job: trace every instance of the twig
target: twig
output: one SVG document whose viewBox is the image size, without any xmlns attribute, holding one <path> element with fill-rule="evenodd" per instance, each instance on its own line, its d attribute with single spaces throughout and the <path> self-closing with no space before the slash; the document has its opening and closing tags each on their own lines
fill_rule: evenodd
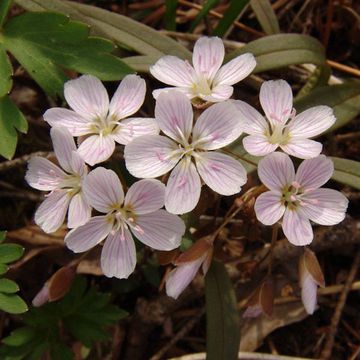
<svg viewBox="0 0 360 360">
<path fill-rule="evenodd" d="M 331 322 L 330 329 L 327 336 L 327 340 L 320 356 L 321 359 L 327 360 L 331 358 L 335 337 L 338 327 L 338 326 L 345 303 L 352 284 L 356 275 L 360 262 L 360 248 L 357 252 L 353 262 L 346 282 L 341 293 L 340 297 L 334 312 Z"/>
<path fill-rule="evenodd" d="M 6 171 L 15 167 L 19 167 L 23 165 L 28 162 L 28 161 L 31 157 L 36 156 L 46 157 L 54 154 L 53 152 L 43 151 L 38 151 L 40 152 L 36 152 L 11 160 L 5 161 L 1 163 L 0 164 L 0 172 L 2 172 Z"/>
</svg>

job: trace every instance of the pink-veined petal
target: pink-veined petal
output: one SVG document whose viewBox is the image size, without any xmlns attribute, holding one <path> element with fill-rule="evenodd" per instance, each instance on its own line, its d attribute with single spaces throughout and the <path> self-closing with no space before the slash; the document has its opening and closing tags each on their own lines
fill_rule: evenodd
<svg viewBox="0 0 360 360">
<path fill-rule="evenodd" d="M 165 282 L 166 290 L 166 294 L 176 300 L 179 296 L 195 277 L 204 259 L 205 258 L 201 257 L 194 261 L 180 265 L 178 266 L 169 273 L 166 279 L 166 284 Z"/>
<path fill-rule="evenodd" d="M 76 146 L 73 137 L 67 129 L 63 127 L 53 127 L 50 132 L 54 149 L 55 154 L 62 168 L 68 172 L 72 172 L 71 160 L 73 151 L 76 151 Z"/>
<path fill-rule="evenodd" d="M 140 136 L 149 135 L 158 135 L 160 130 L 157 121 L 153 118 L 129 118 L 122 121 L 111 134 L 112 138 L 118 143 L 121 144 L 126 145 L 134 139 Z"/>
<path fill-rule="evenodd" d="M 112 230 L 113 224 L 106 216 L 97 216 L 91 218 L 87 223 L 70 231 L 65 238 L 65 243 L 68 248 L 74 252 L 77 253 L 86 251 L 92 248 L 105 239 Z"/>
<path fill-rule="evenodd" d="M 144 244 L 154 249 L 166 251 L 172 250 L 180 246 L 182 237 L 185 232 L 185 225 L 182 219 L 175 215 L 171 214 L 164 210 L 159 210 L 148 214 L 139 215 L 136 221 L 136 228 L 132 228 L 131 230 L 136 237 Z"/>
<path fill-rule="evenodd" d="M 174 56 L 168 55 L 159 59 L 154 65 L 150 66 L 150 72 L 155 78 L 164 83 L 170 85 L 180 87 L 192 87 L 195 77 L 195 71 L 189 63 Z"/>
<path fill-rule="evenodd" d="M 71 110 L 62 108 L 51 108 L 46 111 L 43 116 L 45 121 L 51 126 L 55 126 L 64 127 L 68 129 L 72 136 L 82 136 L 87 134 L 92 133 L 91 122 L 75 112 Z"/>
<path fill-rule="evenodd" d="M 283 153 L 279 152 L 275 152 L 268 155 L 264 158 L 259 161 L 258 168 L 258 174 L 260 179 L 265 186 L 271 190 L 277 191 L 281 192 L 285 185 L 290 185 L 295 179 L 295 172 L 293 164 L 289 156 Z"/>
<path fill-rule="evenodd" d="M 302 204 L 301 209 L 309 219 L 318 224 L 323 225 L 334 225 L 340 223 L 345 217 L 346 210 L 348 205 L 348 199 L 340 192 L 332 189 L 324 188 L 323 188 L 310 191 L 302 196 Z"/>
<path fill-rule="evenodd" d="M 87 172 L 87 167 L 83 159 L 77 152 L 78 151 L 73 151 L 71 155 L 70 162 L 71 172 L 80 176 L 84 176 Z"/>
<path fill-rule="evenodd" d="M 179 92 L 168 92 L 160 95 L 157 99 L 155 109 L 155 117 L 161 130 L 169 137 L 177 141 L 182 143 L 184 139 L 188 139 L 191 133 L 193 122 L 193 112 L 191 102 L 185 95 Z"/>
<path fill-rule="evenodd" d="M 138 215 L 143 214 L 150 213 L 158 210 L 164 206 L 165 198 L 165 185 L 158 180 L 150 179 L 143 179 L 133 184 L 128 190 L 125 197 L 124 203 L 124 207 L 129 207 L 134 213 Z"/>
<path fill-rule="evenodd" d="M 178 147 L 176 143 L 167 137 L 159 135 L 147 135 L 135 139 L 127 145 L 125 146 L 124 155 L 126 163 L 126 167 L 133 176 L 140 178 L 154 178 L 163 175 L 172 169 L 180 159 L 181 155 L 178 151 Z"/>
<path fill-rule="evenodd" d="M 291 138 L 286 145 L 280 145 L 281 149 L 288 154 L 301 159 L 310 159 L 316 157 L 321 153 L 322 149 L 322 144 L 313 140 L 302 138 Z"/>
<path fill-rule="evenodd" d="M 301 163 L 297 170 L 295 180 L 300 185 L 302 189 L 307 190 L 312 190 L 320 187 L 326 183 L 331 177 L 334 171 L 334 165 L 331 159 L 326 157 L 325 155 L 321 155 L 315 158 L 306 160 Z"/>
<path fill-rule="evenodd" d="M 47 196 L 37 210 L 35 214 L 35 222 L 44 232 L 49 233 L 55 232 L 63 224 L 68 207 L 71 197 L 66 190 L 56 190 Z"/>
<path fill-rule="evenodd" d="M 104 118 L 107 116 L 109 105 L 109 100 L 107 92 L 101 81 L 92 75 L 83 75 L 76 79 L 67 81 L 64 86 L 64 95 L 67 102 L 74 111 L 86 119 L 93 120 L 99 117 Z"/>
<path fill-rule="evenodd" d="M 121 279 L 126 279 L 134 271 L 136 264 L 136 250 L 134 241 L 129 230 L 125 229 L 123 235 L 120 231 L 116 231 L 114 234 L 110 233 L 105 241 L 101 254 L 101 267 L 105 276 L 110 277 L 115 277 Z"/>
<path fill-rule="evenodd" d="M 313 239 L 313 231 L 309 219 L 302 215 L 301 211 L 291 210 L 287 208 L 284 214 L 282 224 L 282 228 L 285 235 L 289 242 L 297 246 L 303 246 L 307 245 L 311 243 Z"/>
<path fill-rule="evenodd" d="M 317 285 L 313 280 L 309 273 L 305 273 L 303 277 L 301 285 L 301 296 L 303 304 L 307 313 L 309 314 L 313 314 L 315 310 L 317 303 Z"/>
<path fill-rule="evenodd" d="M 241 120 L 235 107 L 232 103 L 227 101 L 217 104 L 211 106 L 202 113 L 197 120 L 193 130 L 193 143 L 198 148 L 206 150 L 212 150 L 221 148 L 233 142 L 241 135 L 243 127 L 243 123 Z"/>
<path fill-rule="evenodd" d="M 200 93 L 196 95 L 205 101 L 212 102 L 217 103 L 215 102 L 220 102 L 228 100 L 232 95 L 233 93 L 233 87 L 228 85 L 219 84 L 211 90 L 211 94 L 207 95 L 208 94 L 202 94 Z"/>
<path fill-rule="evenodd" d="M 196 164 L 198 172 L 205 183 L 214 191 L 222 195 L 232 195 L 240 192 L 241 186 L 245 184 L 247 180 L 246 170 L 240 162 L 227 155 L 216 152 L 203 152 L 196 157 Z"/>
<path fill-rule="evenodd" d="M 114 117 L 119 120 L 119 119 L 123 119 L 137 112 L 140 108 L 144 101 L 146 90 L 146 85 L 144 79 L 137 75 L 132 74 L 124 77 L 117 89 L 110 103 L 109 108 L 109 115 Z"/>
<path fill-rule="evenodd" d="M 237 83 L 245 78 L 252 72 L 256 65 L 256 61 L 254 57 L 251 53 L 246 53 L 239 56 L 230 61 L 221 67 L 217 73 L 213 81 L 214 86 L 221 84 L 222 85 L 233 85 Z"/>
<path fill-rule="evenodd" d="M 60 168 L 50 161 L 41 157 L 35 156 L 30 159 L 28 163 L 28 168 L 25 177 L 26 180 L 30 186 L 36 189 L 44 191 L 51 191 L 59 188 L 61 182 L 67 175 Z"/>
<path fill-rule="evenodd" d="M 70 228 L 75 228 L 80 226 L 86 223 L 90 219 L 91 215 L 91 208 L 86 201 L 83 193 L 79 192 L 78 194 L 74 195 L 71 199 L 69 206 L 67 226 Z"/>
<path fill-rule="evenodd" d="M 78 152 L 85 162 L 92 166 L 96 164 L 100 163 L 108 159 L 113 153 L 115 149 L 115 142 L 111 135 L 104 136 L 96 135 L 92 135 L 85 139 L 80 145 L 78 149 Z"/>
<path fill-rule="evenodd" d="M 270 143 L 267 137 L 263 135 L 249 135 L 243 139 L 243 145 L 246 151 L 250 154 L 256 156 L 264 156 L 273 152 L 278 148 L 278 144 L 274 144 Z"/>
<path fill-rule="evenodd" d="M 166 88 L 157 89 L 152 92 L 154 99 L 157 99 L 161 93 L 168 93 L 173 91 L 180 92 L 187 96 L 190 100 L 191 99 L 197 96 L 196 95 L 192 90 L 191 88 L 187 87 L 164 87 Z"/>
<path fill-rule="evenodd" d="M 281 202 L 282 193 L 275 191 L 269 191 L 259 195 L 255 202 L 254 209 L 258 220 L 265 225 L 272 225 L 278 222 L 283 215 L 285 211 L 285 206 Z"/>
<path fill-rule="evenodd" d="M 232 100 L 232 102 L 236 108 L 239 112 L 241 120 L 244 122 L 244 127 L 243 131 L 248 134 L 253 135 L 259 135 L 263 136 L 269 131 L 269 127 L 268 123 L 260 113 L 256 109 L 244 102 L 240 100 Z"/>
<path fill-rule="evenodd" d="M 263 83 L 261 87 L 259 96 L 261 105 L 269 121 L 273 124 L 284 124 L 289 118 L 293 108 L 293 99 L 292 90 L 290 86 L 286 81 L 282 80 L 271 80 Z"/>
<path fill-rule="evenodd" d="M 124 192 L 120 180 L 114 171 L 102 167 L 98 167 L 89 173 L 83 183 L 83 191 L 88 204 L 100 212 L 107 213 L 114 209 L 115 205 L 122 205 L 124 198 Z"/>
<path fill-rule="evenodd" d="M 186 158 L 184 160 L 180 161 L 176 167 L 172 171 L 168 180 L 165 192 L 165 204 L 166 210 L 174 214 L 183 214 L 189 212 L 195 208 L 199 200 L 201 191 L 201 181 L 195 166 L 190 159 Z"/>
<path fill-rule="evenodd" d="M 289 122 L 288 127 L 289 134 L 293 137 L 306 138 L 310 138 L 319 135 L 329 128 L 335 123 L 336 119 L 331 108 L 327 106 L 317 106 L 308 109 L 299 114 L 293 119 Z"/>
<path fill-rule="evenodd" d="M 223 61 L 225 53 L 224 46 L 222 40 L 218 37 L 202 37 L 197 40 L 194 46 L 193 52 L 193 56 L 192 60 L 194 68 L 197 74 L 203 75 L 207 80 L 211 81 L 213 80 Z"/>
</svg>

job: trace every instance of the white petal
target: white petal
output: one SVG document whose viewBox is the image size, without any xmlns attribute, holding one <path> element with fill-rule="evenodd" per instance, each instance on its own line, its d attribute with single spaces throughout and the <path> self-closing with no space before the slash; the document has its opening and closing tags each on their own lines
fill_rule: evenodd
<svg viewBox="0 0 360 360">
<path fill-rule="evenodd" d="M 332 160 L 324 155 L 321 155 L 315 158 L 306 160 L 301 163 L 297 170 L 295 179 L 298 184 L 305 190 L 310 190 L 318 188 L 325 184 L 331 177 L 334 171 L 334 166 Z"/>
<path fill-rule="evenodd" d="M 237 83 L 242 80 L 246 77 L 252 72 L 256 65 L 256 61 L 254 57 L 251 53 L 246 53 L 235 58 L 224 65 L 220 68 L 215 77 L 213 81 L 213 85 L 215 86 L 219 84 L 226 85 L 232 85 Z"/>
<path fill-rule="evenodd" d="M 341 192 L 331 189 L 323 188 L 310 191 L 302 196 L 303 203 L 301 208 L 308 218 L 314 222 L 321 225 L 334 225 L 340 223 L 345 217 L 346 210 L 348 205 L 348 200 Z"/>
<path fill-rule="evenodd" d="M 196 158 L 196 164 L 198 172 L 205 183 L 214 191 L 223 195 L 232 195 L 240 192 L 241 186 L 245 184 L 247 180 L 246 170 L 240 162 L 227 155 L 216 152 L 203 152 L 200 156 Z"/>
<path fill-rule="evenodd" d="M 321 153 L 322 149 L 322 144 L 313 140 L 296 138 L 291 138 L 286 145 L 280 145 L 281 149 L 288 154 L 298 158 L 304 159 L 308 159 L 313 158 L 317 156 Z"/>
<path fill-rule="evenodd" d="M 51 108 L 45 112 L 43 116 L 45 121 L 51 126 L 55 126 L 64 127 L 68 129 L 72 136 L 81 136 L 86 135 L 92 132 L 91 126 L 91 122 L 75 112 L 71 110 L 62 108 Z"/>
<path fill-rule="evenodd" d="M 104 161 L 108 159 L 113 153 L 115 149 L 115 143 L 113 138 L 109 135 L 105 136 L 93 135 L 85 139 L 80 145 L 78 149 L 78 152 L 84 160 L 87 163 L 92 166 L 96 164 Z"/>
<path fill-rule="evenodd" d="M 72 197 L 69 207 L 68 218 L 67 226 L 70 228 L 78 227 L 86 223 L 90 219 L 91 215 L 91 207 L 87 203 L 83 194 L 80 192 Z"/>
<path fill-rule="evenodd" d="M 166 251 L 172 250 L 180 246 L 182 237 L 185 232 L 185 225 L 181 218 L 175 215 L 171 214 L 164 210 L 159 210 L 149 214 L 139 215 L 136 221 L 137 229 L 132 228 L 131 230 L 138 239 L 146 245 L 154 249 Z"/>
<path fill-rule="evenodd" d="M 35 223 L 42 228 L 43 231 L 47 233 L 52 233 L 59 229 L 62 224 L 63 224 L 70 200 L 71 198 L 66 190 L 56 190 L 47 196 L 46 198 L 36 211 L 35 216 Z"/>
<path fill-rule="evenodd" d="M 73 137 L 67 129 L 63 127 L 53 127 L 50 132 L 54 149 L 55 154 L 62 168 L 68 172 L 72 172 L 71 160 L 73 151 L 76 151 L 76 146 Z"/>
<path fill-rule="evenodd" d="M 73 174 L 76 174 L 82 177 L 83 176 L 87 173 L 88 169 L 82 157 L 75 151 L 73 151 L 71 155 L 70 162 L 71 170 Z"/>
<path fill-rule="evenodd" d="M 153 118 L 129 118 L 122 121 L 121 122 L 112 133 L 112 137 L 117 143 L 121 144 L 126 145 L 134 139 L 140 136 L 149 135 L 158 135 L 160 130 L 157 121 Z"/>
<path fill-rule="evenodd" d="M 114 171 L 106 169 L 102 167 L 98 167 L 90 172 L 85 179 L 83 186 L 83 191 L 88 204 L 100 212 L 107 213 L 114 209 L 115 205 L 122 205 L 124 198 L 124 194 L 122 186 L 118 177 Z"/>
<path fill-rule="evenodd" d="M 144 101 L 146 91 L 146 87 L 145 80 L 139 76 L 131 74 L 124 77 L 117 89 L 110 103 L 109 108 L 109 115 L 115 117 L 117 120 L 125 118 L 137 112 L 140 108 Z"/>
<path fill-rule="evenodd" d="M 164 206 L 165 198 L 165 185 L 158 180 L 150 179 L 143 179 L 135 183 L 129 188 L 125 197 L 124 206 L 128 207 L 138 215 L 143 214 L 149 213 L 158 210 Z"/>
<path fill-rule="evenodd" d="M 51 191 L 59 188 L 61 181 L 68 175 L 64 172 L 57 166 L 50 161 L 42 157 L 34 156 L 29 160 L 28 164 L 28 168 L 25 177 L 26 180 L 30 186 L 36 189 L 44 191 Z"/>
<path fill-rule="evenodd" d="M 303 280 L 301 286 L 301 296 L 303 304 L 307 313 L 309 314 L 313 314 L 315 310 L 317 303 L 317 284 L 313 281 L 311 276 L 307 273 L 303 276 Z"/>
<path fill-rule="evenodd" d="M 65 243 L 67 247 L 71 250 L 76 253 L 87 251 L 95 246 L 108 236 L 113 226 L 112 222 L 108 220 L 107 216 L 97 216 L 92 218 L 85 224 L 72 230 L 66 235 L 65 239 Z"/>
<path fill-rule="evenodd" d="M 317 106 L 306 110 L 298 115 L 293 119 L 289 122 L 288 127 L 289 132 L 292 137 L 309 138 L 319 135 L 329 128 L 335 123 L 336 119 L 331 108 L 327 106 Z"/>
<path fill-rule="evenodd" d="M 254 208 L 256 216 L 259 221 L 265 225 L 272 225 L 279 221 L 283 215 L 285 211 L 285 206 L 281 203 L 281 199 L 282 195 L 280 192 L 272 191 L 268 191 L 258 196 L 255 203 Z"/>
<path fill-rule="evenodd" d="M 191 133 L 193 122 L 193 112 L 191 102 L 185 95 L 179 92 L 168 92 L 160 95 L 157 99 L 155 109 L 155 116 L 160 128 L 166 135 L 179 142 L 183 142 L 183 139 L 188 139 Z"/>
<path fill-rule="evenodd" d="M 123 236 L 119 230 L 114 234 L 110 233 L 105 242 L 101 254 L 101 267 L 105 276 L 110 277 L 115 277 L 121 279 L 126 279 L 134 271 L 136 264 L 136 250 L 134 241 L 130 232 L 125 229 Z"/>
<path fill-rule="evenodd" d="M 167 55 L 161 58 L 152 66 L 150 66 L 150 72 L 155 78 L 164 83 L 169 85 L 181 87 L 191 87 L 194 82 L 195 76 L 195 72 L 189 63 L 178 58 L 174 56 Z"/>
<path fill-rule="evenodd" d="M 239 100 L 233 100 L 232 102 L 240 114 L 241 120 L 244 121 L 244 132 L 251 135 L 260 135 L 264 136 L 265 134 L 269 132 L 269 127 L 267 122 L 264 118 L 256 109 L 244 102 Z"/>
<path fill-rule="evenodd" d="M 256 156 L 264 156 L 273 152 L 278 148 L 278 144 L 274 144 L 270 143 L 268 139 L 263 135 L 252 135 L 245 137 L 243 140 L 243 145 L 246 151 L 250 154 Z"/>
<path fill-rule="evenodd" d="M 200 37 L 196 42 L 194 46 L 193 52 L 193 56 L 192 60 L 194 68 L 197 74 L 201 74 L 211 81 L 213 80 L 223 61 L 225 53 L 224 47 L 223 43 L 221 39 L 217 37 Z"/>
<path fill-rule="evenodd" d="M 204 111 L 197 120 L 193 130 L 193 144 L 198 143 L 195 147 L 207 150 L 212 150 L 221 148 L 233 142 L 241 135 L 243 127 L 243 123 L 241 120 L 235 107 L 232 103 L 228 101 L 213 105 Z"/>
<path fill-rule="evenodd" d="M 165 195 L 165 204 L 166 210 L 174 214 L 183 214 L 189 212 L 195 208 L 199 200 L 201 191 L 201 182 L 195 166 L 189 159 L 184 159 L 177 165 L 171 173 L 166 186 Z"/>
<path fill-rule="evenodd" d="M 93 120 L 99 117 L 104 118 L 107 114 L 109 106 L 109 100 L 107 92 L 100 80 L 93 76 L 89 75 L 84 75 L 74 80 L 67 81 L 64 86 L 64 95 L 67 102 L 74 111 L 86 119 Z"/>
<path fill-rule="evenodd" d="M 147 135 L 135 139 L 127 145 L 125 146 L 124 155 L 126 163 L 126 167 L 133 176 L 140 178 L 154 178 L 164 174 L 171 170 L 177 163 L 181 156 L 178 152 L 178 147 L 176 143 L 167 137 L 158 135 Z"/>
<path fill-rule="evenodd" d="M 233 93 L 233 87 L 228 85 L 219 84 L 211 90 L 211 94 L 209 95 L 199 93 L 199 94 L 196 95 L 202 99 L 202 100 L 210 102 L 221 102 L 229 99 Z"/>
<path fill-rule="evenodd" d="M 284 233 L 289 242 L 297 246 L 303 246 L 307 245 L 311 243 L 313 239 L 313 233 L 312 228 L 310 222 L 306 217 L 302 216 L 301 212 L 296 210 L 291 210 L 287 208 L 285 211 L 283 218 L 282 227 Z"/>
<path fill-rule="evenodd" d="M 289 185 L 295 180 L 295 172 L 293 164 L 289 156 L 283 153 L 275 152 L 268 155 L 264 158 L 259 161 L 258 168 L 258 174 L 260 179 L 265 186 L 271 190 L 279 191 L 281 192 L 284 186 Z"/>
<path fill-rule="evenodd" d="M 194 261 L 183 264 L 178 266 L 170 272 L 166 279 L 166 291 L 167 295 L 175 299 L 177 299 L 179 296 L 195 277 L 204 259 L 202 257 Z"/>
<path fill-rule="evenodd" d="M 183 93 L 185 95 L 190 99 L 191 99 L 197 96 L 196 95 L 192 90 L 192 88 L 188 87 L 164 87 L 166 88 L 157 89 L 152 92 L 154 99 L 157 99 L 160 94 L 174 91 Z"/>
<path fill-rule="evenodd" d="M 277 80 L 275 81 L 271 80 L 263 83 L 260 90 L 260 96 L 259 96 L 261 105 L 269 121 L 273 124 L 285 123 L 288 119 L 292 111 L 293 105 L 293 100 L 292 89 L 286 81 L 282 80 Z"/>
</svg>

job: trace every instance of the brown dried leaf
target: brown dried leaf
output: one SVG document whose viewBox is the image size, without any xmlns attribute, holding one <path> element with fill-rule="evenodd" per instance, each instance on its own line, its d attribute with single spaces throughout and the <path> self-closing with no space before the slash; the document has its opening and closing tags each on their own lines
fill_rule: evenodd
<svg viewBox="0 0 360 360">
<path fill-rule="evenodd" d="M 209 250 L 211 248 L 212 248 L 211 236 L 206 236 L 196 241 L 188 250 L 181 254 L 179 256 L 175 261 L 175 265 L 179 265 L 183 263 L 191 262 L 201 257 L 206 254 Z"/>
<path fill-rule="evenodd" d="M 56 271 L 53 275 L 49 280 L 47 284 L 48 288 L 48 296 L 50 302 L 55 301 L 60 299 L 67 294 L 71 287 L 75 278 L 76 272 L 76 266 L 65 266 Z"/>
<path fill-rule="evenodd" d="M 302 261 L 299 263 L 303 262 L 305 268 L 307 272 L 311 275 L 313 279 L 319 286 L 324 287 L 325 285 L 325 281 L 323 273 L 319 263 L 316 256 L 314 252 L 307 248 L 306 247 L 304 253 L 302 256 Z"/>
<path fill-rule="evenodd" d="M 180 251 L 178 248 L 170 251 L 156 251 L 156 255 L 159 263 L 161 265 L 168 265 L 172 263 L 173 263 L 180 253 Z"/>
</svg>

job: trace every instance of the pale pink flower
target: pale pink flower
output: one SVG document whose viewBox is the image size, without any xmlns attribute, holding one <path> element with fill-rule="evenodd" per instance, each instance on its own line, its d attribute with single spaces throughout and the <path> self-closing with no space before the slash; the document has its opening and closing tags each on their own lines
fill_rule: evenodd
<svg viewBox="0 0 360 360">
<path fill-rule="evenodd" d="M 218 102 L 226 100 L 230 98 L 233 92 L 233 85 L 242 80 L 250 74 L 256 66 L 256 62 L 254 57 L 251 53 L 246 53 L 235 58 L 222 66 L 225 53 L 223 42 L 219 37 L 202 37 L 195 43 L 192 60 L 193 66 L 187 61 L 182 60 L 174 56 L 165 56 L 159 59 L 150 69 L 151 74 L 157 79 L 164 83 L 176 87 L 156 90 L 152 93 L 155 98 L 162 92 L 175 89 L 184 93 L 191 99 L 195 98 L 210 102 Z"/>
<path fill-rule="evenodd" d="M 161 209 L 164 204 L 165 187 L 159 180 L 141 180 L 133 184 L 129 189 L 125 197 L 121 183 L 115 172 L 99 167 L 89 173 L 84 185 L 84 191 L 89 204 L 96 210 L 106 215 L 92 217 L 86 224 L 69 232 L 65 238 L 66 246 L 77 253 L 89 250 L 105 239 L 101 255 L 101 266 L 104 273 L 107 277 L 127 278 L 134 270 L 136 263 L 136 251 L 132 233 L 141 242 L 157 250 L 172 250 L 180 245 L 182 236 L 185 231 L 185 225 L 180 218 Z"/>
<path fill-rule="evenodd" d="M 223 195 L 232 195 L 238 193 L 246 180 L 246 171 L 241 164 L 230 156 L 214 151 L 229 144 L 238 138 L 242 131 L 242 125 L 238 118 L 236 109 L 229 101 L 213 105 L 203 112 L 193 127 L 193 112 L 191 102 L 184 94 L 177 92 L 162 93 L 157 100 L 155 110 L 155 116 L 160 128 L 166 136 L 159 135 L 143 136 L 134 140 L 125 147 L 124 153 L 127 169 L 134 176 L 140 178 L 153 178 L 163 175 L 172 170 L 168 180 L 165 195 L 165 206 L 168 211 L 175 214 L 180 214 L 192 211 L 198 202 L 201 190 L 201 179 L 214 191 Z"/>
<path fill-rule="evenodd" d="M 293 100 L 292 89 L 286 81 L 282 80 L 275 81 L 267 81 L 262 84 L 260 92 L 260 102 L 265 114 L 265 118 L 255 109 L 243 101 L 238 100 L 234 102 L 242 117 L 245 122 L 244 132 L 250 135 L 243 139 L 243 144 L 246 151 L 251 154 L 257 156 L 263 156 L 273 152 L 279 147 L 288 154 L 303 159 L 308 159 L 318 156 L 322 150 L 322 144 L 310 139 L 311 138 L 321 134 L 335 123 L 336 119 L 331 108 L 327 106 L 316 106 L 308 109 L 296 116 L 293 106 Z"/>
<path fill-rule="evenodd" d="M 136 137 L 146 134 L 158 134 L 159 130 L 155 120 L 151 118 L 127 118 L 132 114 L 136 113 L 144 102 L 146 87 L 145 81 L 136 75 L 128 75 L 124 77 L 110 102 L 107 92 L 100 80 L 90 75 L 83 75 L 77 79 L 66 82 L 64 89 L 64 97 L 72 110 L 61 108 L 53 108 L 46 111 L 43 118 L 52 126 L 62 126 L 67 128 L 73 136 L 81 136 L 78 152 L 88 164 L 93 165 L 106 160 L 113 154 L 115 147 L 115 142 L 124 145 Z"/>
<path fill-rule="evenodd" d="M 56 157 L 61 167 L 46 159 L 38 156 L 33 157 L 29 160 L 27 172 L 25 178 L 31 187 L 44 191 L 51 191 L 35 213 L 35 223 L 41 227 L 45 232 L 50 233 L 54 232 L 60 228 L 64 221 L 67 211 L 68 215 L 67 227 L 73 228 L 81 225 L 88 221 L 91 215 L 91 208 L 85 200 L 82 189 L 82 183 L 87 174 L 87 167 L 83 160 L 77 152 L 75 143 L 72 136 L 66 128 L 54 127 L 50 132 Z"/>
<path fill-rule="evenodd" d="M 339 223 L 344 219 L 349 200 L 340 192 L 332 189 L 319 188 L 328 181 L 334 172 L 334 167 L 332 161 L 323 155 L 303 161 L 295 172 L 293 164 L 289 156 L 279 151 L 268 155 L 259 162 L 258 169 L 259 178 L 270 191 L 263 193 L 256 199 L 255 206 L 256 215 L 259 221 L 266 225 L 273 225 L 282 218 L 282 228 L 285 235 L 292 244 L 301 246 L 309 244 L 313 239 L 313 231 L 309 220 L 321 225 L 334 225 Z"/>
</svg>

